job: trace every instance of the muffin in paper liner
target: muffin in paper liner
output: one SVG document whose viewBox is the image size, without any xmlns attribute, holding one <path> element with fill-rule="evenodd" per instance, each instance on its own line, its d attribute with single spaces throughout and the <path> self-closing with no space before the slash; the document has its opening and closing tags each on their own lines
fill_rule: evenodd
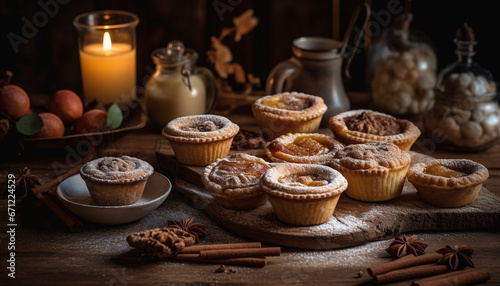
<svg viewBox="0 0 500 286">
<path fill-rule="evenodd" d="M 281 163 L 266 172 L 261 183 L 262 188 L 267 194 L 277 217 L 282 221 L 294 225 L 300 225 L 304 226 L 321 224 L 329 220 L 333 214 L 341 194 L 347 188 L 347 181 L 339 172 L 327 166 L 314 164 Z"/>
<path fill-rule="evenodd" d="M 390 115 L 383 113 L 365 109 L 359 109 L 340 113 L 334 116 L 329 119 L 329 126 L 335 137 L 339 141 L 344 144 L 356 144 L 382 142 L 388 142 L 396 144 L 402 151 L 409 151 L 412 146 L 421 134 L 420 129 L 410 121 L 403 119 L 398 119 Z"/>
<path fill-rule="evenodd" d="M 122 156 L 120 157 L 102 157 L 88 162 L 81 167 L 79 172 L 82 178 L 85 182 L 94 203 L 98 205 L 109 206 L 129 205 L 138 201 L 142 196 L 147 180 L 152 174 L 154 170 L 150 164 L 140 159 L 128 156 Z"/>
<path fill-rule="evenodd" d="M 217 160 L 206 167 L 202 176 L 202 181 L 208 191 L 218 203 L 227 208 L 232 209 L 254 209 L 264 204 L 267 200 L 267 196 L 260 186 L 261 178 L 271 167 L 266 161 L 261 158 L 251 155 L 243 153 L 235 153 Z"/>
<path fill-rule="evenodd" d="M 265 138 L 268 139 L 273 139 L 279 136 L 289 133 L 308 133 L 317 131 L 327 107 L 321 97 L 302 93 L 292 92 L 285 92 L 272 95 L 265 96 L 255 101 L 252 105 L 253 114 L 257 121 Z"/>
<path fill-rule="evenodd" d="M 409 169 L 407 177 L 417 190 L 419 197 L 424 201 L 434 206 L 451 208 L 464 206 L 470 204 L 475 201 L 483 184 L 489 176 L 488 169 L 481 164 L 468 159 L 438 159 L 425 163 L 419 163 L 414 165 Z"/>
<path fill-rule="evenodd" d="M 182 163 L 188 165 L 205 166 L 215 161 L 216 159 L 225 157 L 229 152 L 234 136 L 239 132 L 239 126 L 233 123 L 225 117 L 217 115 L 207 114 L 203 115 L 195 115 L 180 117 L 169 122 L 162 130 L 162 136 L 168 140 L 173 150 L 177 160 Z"/>
<path fill-rule="evenodd" d="M 400 196 L 411 161 L 411 155 L 407 152 L 402 150 L 396 145 L 392 143 L 381 142 L 377 143 L 355 144 L 346 146 L 343 150 L 337 152 L 334 158 L 331 162 L 331 166 L 337 170 L 346 178 L 349 183 L 346 193 L 349 197 L 362 201 L 370 202 L 385 201 L 393 199 Z"/>
</svg>

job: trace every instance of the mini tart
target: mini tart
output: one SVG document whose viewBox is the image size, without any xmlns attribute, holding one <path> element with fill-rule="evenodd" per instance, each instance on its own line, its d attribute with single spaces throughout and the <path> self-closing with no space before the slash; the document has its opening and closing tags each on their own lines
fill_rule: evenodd
<svg viewBox="0 0 500 286">
<path fill-rule="evenodd" d="M 467 205 L 475 201 L 482 186 L 489 176 L 487 168 L 480 164 L 471 160 L 465 159 L 441 159 L 423 163 L 419 163 L 412 166 L 409 170 L 407 175 L 408 179 L 415 187 L 420 198 L 424 201 L 434 206 L 441 207 L 459 207 Z"/>
<path fill-rule="evenodd" d="M 79 172 L 86 184 L 93 201 L 98 205 L 114 206 L 121 205 L 129 205 L 138 201 L 142 195 L 148 178 L 151 176 L 154 170 L 150 164 L 140 159 L 128 156 L 122 156 L 120 157 L 104 157 L 88 162 L 81 167 Z"/>
<path fill-rule="evenodd" d="M 272 161 L 277 162 L 306 163 L 304 164 L 328 164 L 334 156 L 336 152 L 342 149 L 343 145 L 331 136 L 317 133 L 290 133 L 276 138 L 267 144 L 265 148 L 265 153 Z"/>
<path fill-rule="evenodd" d="M 263 134 L 266 139 L 272 139 L 288 133 L 306 133 L 315 132 L 318 128 L 322 118 L 327 109 L 322 98 L 317 96 L 294 92 L 290 93 L 286 92 L 277 94 L 265 96 L 255 101 L 252 105 L 252 110 L 254 115 L 258 122 Z"/>
<path fill-rule="evenodd" d="M 233 138 L 239 132 L 239 126 L 233 123 L 225 117 L 216 115 L 192 115 L 177 118 L 169 122 L 162 131 L 162 136 L 168 140 L 178 161 L 187 165 L 192 165 L 205 166 L 215 161 L 216 159 L 225 157 L 229 152 Z"/>
<path fill-rule="evenodd" d="M 269 170 L 264 176 L 261 184 L 262 188 L 267 194 L 277 216 L 282 221 L 294 225 L 316 225 L 321 224 L 327 221 L 332 217 L 340 196 L 347 186 L 347 181 L 339 172 L 327 166 L 315 164 L 305 165 L 307 164 L 282 163 Z"/>
<path fill-rule="evenodd" d="M 206 167 L 202 176 L 202 181 L 208 191 L 218 203 L 227 208 L 234 209 L 254 209 L 264 204 L 267 200 L 267 196 L 262 190 L 260 186 L 261 178 L 271 167 L 267 162 L 258 157 L 243 153 L 235 153 L 221 159 L 218 159 L 214 162 Z"/>
<path fill-rule="evenodd" d="M 410 121 L 396 118 L 387 114 L 363 109 L 359 109 L 340 113 L 330 118 L 329 122 L 329 126 L 338 141 L 345 144 L 358 144 L 363 143 L 386 142 L 395 143 L 402 151 L 408 151 L 421 134 L 421 130 Z"/>
<path fill-rule="evenodd" d="M 407 152 L 403 151 L 396 145 L 392 143 L 382 142 L 377 143 L 357 144 L 347 146 L 336 153 L 334 158 L 331 162 L 331 166 L 337 170 L 346 178 L 349 183 L 346 193 L 349 197 L 362 201 L 372 202 L 389 200 L 398 197 L 402 191 L 406 175 L 411 163 L 411 155 Z"/>
</svg>

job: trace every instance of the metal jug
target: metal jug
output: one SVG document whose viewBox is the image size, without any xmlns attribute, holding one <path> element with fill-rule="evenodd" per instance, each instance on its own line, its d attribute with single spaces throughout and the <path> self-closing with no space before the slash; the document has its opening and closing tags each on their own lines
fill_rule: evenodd
<svg viewBox="0 0 500 286">
<path fill-rule="evenodd" d="M 370 10 L 367 4 L 363 4 L 355 13 L 351 19 L 350 23 L 343 42 L 328 38 L 318 37 L 301 37 L 294 40 L 292 47 L 292 56 L 290 59 L 280 63 L 271 70 L 266 82 L 266 94 L 274 94 L 287 91 L 293 91 L 302 92 L 322 97 L 328 108 L 322 119 L 321 126 L 328 126 L 328 122 L 329 118 L 339 113 L 350 109 L 350 103 L 344 88 L 342 76 L 342 69 L 343 59 L 348 58 L 344 70 L 345 76 L 350 77 L 348 69 L 368 22 Z M 352 47 L 348 45 L 352 30 L 360 12 L 364 7 L 366 17 L 363 21 L 361 30 L 357 34 Z"/>
</svg>

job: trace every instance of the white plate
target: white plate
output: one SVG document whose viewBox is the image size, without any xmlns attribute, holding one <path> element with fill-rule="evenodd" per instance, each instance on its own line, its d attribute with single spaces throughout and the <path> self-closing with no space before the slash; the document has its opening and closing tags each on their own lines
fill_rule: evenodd
<svg viewBox="0 0 500 286">
<path fill-rule="evenodd" d="M 144 192 L 141 198 L 135 204 L 120 206 L 100 206 L 95 204 L 92 199 L 85 183 L 79 174 L 69 177 L 60 184 L 57 189 L 57 194 L 62 203 L 74 214 L 90 222 L 109 225 L 118 224 L 122 224 L 138 220 L 151 212 L 163 203 L 170 193 L 172 186 L 168 178 L 159 173 L 154 172 L 149 178 L 146 184 Z"/>
</svg>

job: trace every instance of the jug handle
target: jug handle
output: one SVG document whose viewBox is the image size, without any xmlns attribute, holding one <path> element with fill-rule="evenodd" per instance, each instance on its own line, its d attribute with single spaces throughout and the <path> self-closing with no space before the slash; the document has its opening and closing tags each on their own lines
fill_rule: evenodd
<svg viewBox="0 0 500 286">
<path fill-rule="evenodd" d="M 368 25 L 368 21 L 370 17 L 371 13 L 369 5 L 365 2 L 358 7 L 354 13 L 351 18 L 343 40 L 341 51 L 341 55 L 347 58 L 346 63 L 344 69 L 344 76 L 349 79 L 351 78 L 350 71 L 349 73 L 349 68 L 360 42 L 365 30 Z M 364 8 L 366 16 L 363 21 L 362 26 L 355 39 L 354 40 L 353 46 L 351 50 L 347 53 L 347 47 L 349 46 L 349 42 L 352 34 L 353 29 L 360 13 Z"/>
<path fill-rule="evenodd" d="M 266 94 L 270 95 L 283 92 L 285 80 L 295 73 L 299 69 L 298 65 L 294 63 L 289 60 L 282 62 L 275 66 L 271 71 L 267 79 L 266 84 Z"/>
<path fill-rule="evenodd" d="M 217 100 L 218 95 L 216 83 L 216 80 L 213 74 L 208 68 L 195 66 L 193 70 L 195 74 L 200 74 L 204 76 L 205 77 L 205 81 L 207 94 L 206 94 L 208 104 L 205 113 L 212 113 L 212 112 L 215 108 Z"/>
</svg>

